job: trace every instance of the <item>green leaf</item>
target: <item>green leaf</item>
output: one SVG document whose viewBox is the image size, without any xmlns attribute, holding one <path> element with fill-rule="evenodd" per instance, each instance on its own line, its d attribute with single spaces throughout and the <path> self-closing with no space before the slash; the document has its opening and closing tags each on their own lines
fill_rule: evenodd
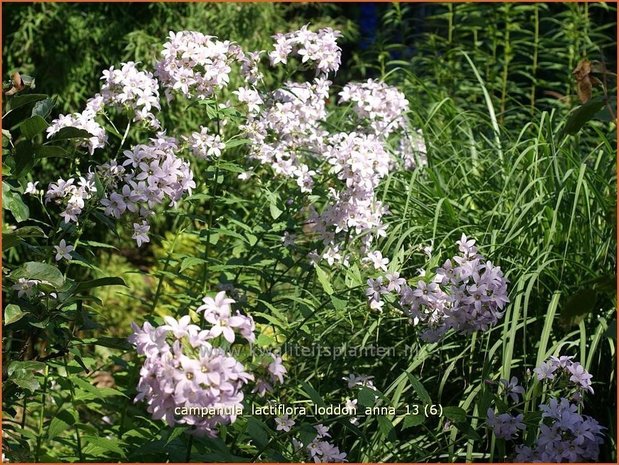
<svg viewBox="0 0 619 465">
<path fill-rule="evenodd" d="M 329 276 L 327 275 L 325 271 L 321 269 L 317 264 L 315 267 L 317 275 L 318 280 L 322 286 L 324 291 L 329 295 L 333 295 L 334 291 L 331 285 Z"/>
<path fill-rule="evenodd" d="M 71 158 L 70 153 L 62 147 L 51 145 L 40 145 L 35 148 L 35 154 L 37 159 L 46 158 Z"/>
<path fill-rule="evenodd" d="M 114 349 L 127 350 L 131 349 L 132 345 L 124 338 L 118 337 L 101 337 L 85 340 L 81 341 L 86 344 L 93 344 Z"/>
<path fill-rule="evenodd" d="M 12 272 L 10 276 L 14 281 L 20 278 L 33 279 L 47 282 L 57 289 L 62 287 L 64 283 L 64 279 L 63 275 L 57 267 L 40 262 L 27 262 Z"/>
<path fill-rule="evenodd" d="M 560 318 L 563 325 L 570 326 L 576 324 L 586 315 L 594 310 L 595 304 L 597 300 L 597 295 L 596 291 L 589 287 L 580 290 L 568 298 L 560 313 Z"/>
<path fill-rule="evenodd" d="M 261 448 L 266 446 L 268 442 L 269 437 L 267 428 L 264 423 L 256 418 L 250 416 L 248 419 L 246 432 L 254 442 L 257 447 Z"/>
<path fill-rule="evenodd" d="M 397 440 L 394 427 L 390 420 L 384 416 L 378 416 L 377 419 L 379 432 L 385 437 L 386 441 L 394 443 Z"/>
<path fill-rule="evenodd" d="M 466 420 L 466 411 L 460 407 L 454 406 L 448 406 L 443 408 L 443 415 L 450 420 L 454 422 L 462 422 Z"/>
<path fill-rule="evenodd" d="M 208 263 L 203 259 L 199 257 L 186 257 L 182 260 L 180 270 L 179 272 L 181 273 L 185 270 L 199 264 L 203 264 Z"/>
<path fill-rule="evenodd" d="M 270 203 L 269 207 L 270 213 L 273 219 L 277 219 L 283 212 L 276 204 L 274 201 Z"/>
<path fill-rule="evenodd" d="M 18 177 L 25 173 L 29 172 L 33 165 L 34 161 L 34 153 L 33 144 L 28 140 L 21 140 L 15 147 L 14 155 L 15 161 L 15 169 L 14 176 Z"/>
<path fill-rule="evenodd" d="M 48 439 L 50 441 L 61 434 L 65 431 L 69 429 L 70 426 L 74 425 L 76 421 L 76 417 L 72 413 L 67 410 L 63 410 L 56 413 L 54 417 L 51 421 L 48 427 L 47 432 Z"/>
<path fill-rule="evenodd" d="M 106 277 L 80 282 L 77 284 L 74 290 L 75 293 L 80 292 L 94 288 L 99 287 L 118 285 L 122 286 L 126 286 L 125 282 L 122 278 L 118 277 Z"/>
<path fill-rule="evenodd" d="M 410 382 L 413 389 L 418 395 L 421 400 L 426 404 L 432 404 L 431 398 L 427 391 L 421 382 L 413 374 L 407 373 Z"/>
<path fill-rule="evenodd" d="M 586 103 L 578 107 L 569 115 L 566 123 L 562 131 L 562 135 L 569 134 L 574 134 L 577 132 L 601 110 L 606 104 L 606 100 L 603 96 L 599 96 L 593 98 Z"/>
<path fill-rule="evenodd" d="M 94 136 L 86 130 L 80 129 L 73 127 L 66 127 L 61 129 L 50 138 L 54 140 L 77 139 L 84 138 L 88 139 Z"/>
<path fill-rule="evenodd" d="M 48 95 L 42 94 L 25 94 L 23 95 L 19 95 L 12 98 L 8 101 L 8 105 L 11 111 L 19 108 L 26 105 L 46 99 Z"/>
<path fill-rule="evenodd" d="M 249 144 L 251 141 L 248 139 L 244 139 L 239 138 L 235 139 L 232 139 L 225 142 L 225 148 L 227 149 L 239 146 Z"/>
<path fill-rule="evenodd" d="M 315 404 L 320 406 L 324 406 L 326 405 L 324 401 L 318 391 L 313 387 L 311 383 L 301 380 L 300 383 L 304 391 Z"/>
<path fill-rule="evenodd" d="M 425 415 L 421 414 L 417 414 L 419 415 L 409 415 L 405 416 L 402 425 L 402 430 L 406 429 L 407 428 L 420 425 L 424 423 L 426 419 Z"/>
<path fill-rule="evenodd" d="M 35 115 L 21 122 L 18 126 L 20 130 L 22 135 L 28 139 L 30 139 L 42 132 L 48 127 L 48 125 L 44 118 L 38 115 Z"/>
<path fill-rule="evenodd" d="M 9 325 L 18 321 L 30 312 L 23 312 L 19 306 L 14 304 L 8 304 L 5 309 L 4 314 L 4 325 Z"/>
<path fill-rule="evenodd" d="M 39 382 L 33 377 L 26 377 L 22 378 L 14 378 L 10 380 L 23 389 L 28 390 L 33 393 L 39 390 L 41 386 Z"/>
<path fill-rule="evenodd" d="M 82 437 L 82 441 L 85 445 L 82 453 L 98 457 L 107 452 L 115 453 L 125 458 L 125 451 L 119 446 L 124 443 L 118 439 L 110 439 L 86 435 Z"/>
<path fill-rule="evenodd" d="M 347 305 L 347 300 L 345 300 L 338 298 L 334 296 L 331 296 L 331 301 L 335 309 L 339 311 L 345 310 Z"/>
<path fill-rule="evenodd" d="M 7 374 L 8 372 L 8 376 L 14 375 L 18 378 L 18 372 L 30 372 L 43 370 L 46 366 L 44 362 L 34 361 L 14 361 L 9 364 Z"/>
<path fill-rule="evenodd" d="M 165 443 L 166 446 L 172 442 L 174 440 L 179 437 L 186 431 L 187 431 L 187 427 L 178 427 L 178 426 L 173 428 L 167 439 Z"/>
<path fill-rule="evenodd" d="M 480 435 L 475 431 L 469 423 L 465 422 L 456 422 L 454 424 L 458 430 L 459 430 L 470 440 L 476 441 L 480 441 L 481 439 Z"/>
<path fill-rule="evenodd" d="M 18 223 L 25 221 L 29 218 L 29 209 L 22 199 L 20 194 L 15 192 L 11 191 L 11 187 L 3 181 L 3 209 L 9 210 L 12 214 Z"/>
<path fill-rule="evenodd" d="M 359 391 L 358 398 L 358 403 L 364 407 L 373 407 L 375 403 L 376 399 L 376 395 L 374 391 L 366 387 L 361 387 Z"/>
<path fill-rule="evenodd" d="M 47 99 L 41 100 L 36 102 L 32 110 L 31 116 L 37 115 L 43 118 L 47 118 L 50 114 L 54 106 L 53 100 L 49 98 L 45 98 Z"/>
</svg>

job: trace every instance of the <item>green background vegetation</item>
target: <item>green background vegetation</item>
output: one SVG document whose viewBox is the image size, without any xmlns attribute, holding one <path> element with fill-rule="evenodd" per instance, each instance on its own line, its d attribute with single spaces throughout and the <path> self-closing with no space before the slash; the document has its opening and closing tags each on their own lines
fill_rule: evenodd
<svg viewBox="0 0 619 465">
<path fill-rule="evenodd" d="M 34 361 L 50 351 L 45 342 L 60 329 L 33 327 L 24 319 L 3 330 L 5 447 L 12 461 L 56 460 L 139 461 L 186 460 L 187 438 L 147 418 L 143 404 L 133 405 L 136 357 L 119 342 L 129 334 L 129 322 L 163 314 L 182 315 L 221 282 L 231 282 L 246 295 L 265 341 L 357 347 L 413 345 L 409 356 L 381 359 L 291 359 L 290 381 L 281 397 L 340 403 L 345 373 L 373 374 L 383 395 L 396 407 L 426 400 L 465 410 L 466 421 L 455 415 L 450 429 L 439 419 L 370 418 L 356 430 L 333 423 L 335 441 L 352 461 L 428 461 L 501 460 L 502 446 L 486 441 L 481 422 L 495 388 L 483 380 L 519 376 L 554 353 L 572 354 L 594 375 L 596 394 L 586 400 L 587 411 L 609 429 L 600 459 L 616 462 L 616 296 L 616 131 L 614 122 L 617 75 L 603 75 L 607 86 L 595 86 L 588 113 L 578 100 L 573 70 L 581 59 L 597 60 L 616 71 L 616 6 L 607 4 L 377 4 L 376 37 L 364 43 L 368 10 L 354 4 L 3 4 L 3 78 L 15 69 L 36 78 L 36 90 L 55 98 L 54 114 L 82 110 L 85 100 L 98 90 L 101 71 L 128 59 L 151 65 L 169 30 L 194 29 L 238 42 L 250 49 L 268 49 L 272 33 L 289 31 L 308 23 L 342 29 L 343 63 L 335 84 L 371 77 L 382 78 L 404 90 L 411 104 L 411 124 L 423 130 L 428 149 L 428 169 L 394 173 L 382 183 L 381 195 L 390 208 L 388 235 L 379 245 L 384 255 L 399 261 L 407 277 L 427 263 L 419 246 L 433 243 L 437 259 L 450 257 L 461 232 L 477 239 L 481 252 L 504 270 L 510 282 L 510 305 L 501 323 L 487 333 L 466 337 L 451 334 L 438 344 L 421 344 L 406 321 L 371 314 L 363 297 L 363 281 L 352 271 L 327 272 L 331 290 L 298 253 L 282 250 L 280 239 L 285 230 L 293 231 L 301 217 L 284 203 L 296 190 L 272 181 L 267 170 L 261 171 L 264 182 L 238 183 L 233 169 L 200 165 L 198 193 L 179 210 L 160 212 L 153 226 L 153 242 L 137 252 L 127 233 L 94 228 L 85 235 L 94 241 L 114 244 L 118 249 L 96 248 L 91 261 L 97 268 L 73 268 L 72 277 L 122 276 L 129 288 L 105 287 L 93 291 L 103 304 L 87 303 L 89 320 L 77 335 L 90 342 L 71 347 L 68 365 L 52 360 L 44 372 L 62 388 L 46 394 L 54 403 L 41 410 L 42 389 L 10 381 L 7 370 L 12 361 Z M 240 419 L 222 440 L 196 440 L 191 460 L 283 460 L 273 426 Z M 180 132 L 197 127 L 205 117 L 198 111 L 170 113 L 164 125 Z M 33 176 L 45 185 L 67 166 L 52 158 L 34 167 Z M 13 268 L 28 259 L 31 249 L 23 244 L 3 252 L 4 267 Z M 126 397 L 91 392 L 88 386 L 99 385 L 101 376 Z M 231 165 L 243 166 L 244 149 L 223 155 Z M 37 334 L 29 351 L 24 351 L 24 334 Z M 76 450 L 76 434 L 89 437 L 86 447 Z M 247 446 L 248 439 L 264 446 L 261 453 Z M 526 408 L 536 410 L 536 396 L 531 397 Z M 111 426 L 100 420 L 104 415 L 115 418 Z M 69 389 L 82 400 L 67 399 Z M 11 302 L 5 288 L 2 300 Z M 43 384 L 43 374 L 32 377 Z"/>
</svg>

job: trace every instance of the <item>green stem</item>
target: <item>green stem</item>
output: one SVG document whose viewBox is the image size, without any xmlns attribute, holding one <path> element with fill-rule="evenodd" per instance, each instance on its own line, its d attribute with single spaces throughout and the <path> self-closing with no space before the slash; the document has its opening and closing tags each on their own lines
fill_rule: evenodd
<svg viewBox="0 0 619 465">
<path fill-rule="evenodd" d="M 39 462 L 40 451 L 41 447 L 45 417 L 46 397 L 46 392 L 48 376 L 48 366 L 46 365 L 44 370 L 44 381 L 43 388 L 41 396 L 41 409 L 39 421 L 38 433 L 36 441 L 35 462 Z"/>
<path fill-rule="evenodd" d="M 504 5 L 505 11 L 505 25 L 504 48 L 504 55 L 502 77 L 501 97 L 500 108 L 499 123 L 503 125 L 506 109 L 507 89 L 509 66 L 511 59 L 510 29 L 510 18 L 509 11 L 510 13 L 509 3 Z"/>
<path fill-rule="evenodd" d="M 534 41 L 532 70 L 531 73 L 533 81 L 532 82 L 531 92 L 530 96 L 531 114 L 533 114 L 535 109 L 536 80 L 536 75 L 538 64 L 539 33 L 539 6 L 536 2 L 534 5 Z"/>
<path fill-rule="evenodd" d="M 187 449 L 186 454 L 185 462 L 189 463 L 190 462 L 192 449 L 194 436 L 192 435 L 189 436 L 189 437 Z"/>
<path fill-rule="evenodd" d="M 75 432 L 76 436 L 76 447 L 79 459 L 79 461 L 83 463 L 85 461 L 83 456 L 81 440 L 79 432 L 78 424 L 79 420 L 79 414 L 75 406 L 75 395 L 73 383 L 69 377 L 69 372 L 67 359 L 66 354 L 63 358 L 64 362 L 64 366 L 66 371 L 69 383 L 69 389 L 70 393 L 71 403 L 77 414 L 77 419 L 74 425 Z"/>
</svg>

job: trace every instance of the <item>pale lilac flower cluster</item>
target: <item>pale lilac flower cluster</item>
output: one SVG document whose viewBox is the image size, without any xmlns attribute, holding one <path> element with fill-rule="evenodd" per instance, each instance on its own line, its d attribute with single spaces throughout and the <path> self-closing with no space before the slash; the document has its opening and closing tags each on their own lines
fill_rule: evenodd
<svg viewBox="0 0 619 465">
<path fill-rule="evenodd" d="M 65 209 L 60 214 L 66 223 L 73 222 L 77 223 L 79 216 L 85 207 L 85 201 L 91 198 L 96 191 L 94 173 L 88 173 L 86 177 L 80 177 L 76 186 L 75 179 L 71 178 L 66 181 L 60 178 L 56 183 L 50 183 L 45 195 L 45 204 L 53 200 L 57 204 L 64 205 Z"/>
<path fill-rule="evenodd" d="M 10 288 L 18 292 L 18 297 L 23 297 L 27 299 L 30 299 L 36 296 L 40 298 L 45 297 L 55 299 L 57 298 L 57 292 L 47 292 L 41 291 L 37 292 L 37 286 L 41 285 L 52 286 L 49 282 L 42 280 L 23 278 L 18 278 L 14 285 Z"/>
<path fill-rule="evenodd" d="M 364 82 L 352 82 L 345 85 L 339 94 L 341 103 L 350 103 L 354 112 L 361 121 L 369 123 L 371 131 L 376 134 L 385 137 L 397 130 L 404 129 L 408 126 L 405 116 L 409 108 L 409 103 L 404 94 L 396 88 L 380 81 L 370 79 Z"/>
<path fill-rule="evenodd" d="M 204 159 L 220 158 L 222 151 L 225 147 L 225 143 L 221 141 L 221 136 L 214 134 L 210 134 L 208 128 L 201 126 L 199 132 L 193 132 L 190 137 L 185 138 L 188 142 L 192 152 L 196 157 Z"/>
<path fill-rule="evenodd" d="M 261 368 L 263 373 L 261 376 L 257 377 L 255 386 L 252 392 L 258 394 L 258 396 L 263 397 L 266 393 L 273 392 L 273 384 L 282 384 L 284 381 L 284 377 L 287 372 L 286 368 L 284 367 L 282 357 L 279 355 L 271 353 L 269 357 L 263 360 L 262 365 L 258 368 Z"/>
<path fill-rule="evenodd" d="M 351 105 L 359 123 L 359 130 L 363 129 L 384 139 L 394 133 L 398 132 L 398 142 L 396 152 L 397 156 L 403 163 L 405 169 L 412 169 L 428 165 L 426 156 L 427 150 L 421 130 L 410 130 L 406 116 L 409 109 L 409 103 L 404 94 L 398 89 L 383 82 L 370 79 L 364 82 L 353 82 L 346 84 L 339 94 L 340 98 L 339 103 L 343 104 L 347 103 Z"/>
<path fill-rule="evenodd" d="M 433 278 L 429 280 L 419 279 L 414 287 L 408 285 L 405 279 L 400 277 L 398 272 L 389 273 L 383 278 L 369 279 L 366 293 L 371 308 L 379 310 L 383 307 L 382 295 L 396 293 L 399 298 L 399 304 L 415 325 L 422 323 L 427 327 L 420 336 L 426 341 L 436 341 L 451 328 L 459 332 L 468 333 L 476 331 L 485 331 L 502 317 L 505 304 L 509 301 L 507 294 L 507 282 L 500 268 L 494 265 L 478 253 L 473 241 L 463 235 L 457 243 L 460 251 L 459 255 L 445 261 L 443 265 L 437 269 Z"/>
<path fill-rule="evenodd" d="M 316 32 L 308 31 L 308 26 L 304 25 L 300 30 L 284 34 L 276 34 L 273 38 L 275 39 L 274 50 L 268 54 L 272 65 L 279 63 L 287 63 L 288 56 L 295 56 L 299 58 L 302 63 L 306 63 L 316 68 L 317 72 L 325 74 L 338 71 L 341 61 L 341 50 L 337 43 L 337 38 L 342 34 L 330 28 L 324 28 Z"/>
<path fill-rule="evenodd" d="M 160 123 L 152 112 L 153 109 L 160 110 L 158 83 L 150 72 L 138 70 L 134 62 L 123 63 L 121 69 L 110 68 L 102 73 L 103 84 L 100 93 L 89 99 L 83 112 L 65 115 L 61 115 L 51 123 L 47 130 L 47 137 L 50 138 L 65 127 L 72 127 L 89 132 L 93 136 L 80 144 L 88 148 L 90 154 L 92 155 L 95 149 L 104 147 L 107 142 L 107 135 L 105 130 L 96 120 L 97 114 L 101 112 L 106 105 L 125 107 L 134 112 L 134 121 L 145 121 L 155 128 L 160 128 Z"/>
<path fill-rule="evenodd" d="M 230 305 L 234 301 L 221 292 L 214 299 L 207 297 L 198 311 L 204 311 L 211 328 L 203 329 L 192 323 L 189 314 L 177 320 L 171 317 L 164 317 L 165 325 L 155 327 L 147 322 L 141 328 L 134 323 L 132 327 L 134 331 L 129 340 L 146 359 L 141 370 L 136 401 L 145 400 L 148 404 L 147 410 L 155 420 L 164 419 L 169 425 L 184 424 L 192 426 L 195 432 L 215 436 L 217 426 L 234 422 L 244 400 L 243 387 L 255 378 L 238 360 L 216 345 L 217 338 L 221 335 L 230 343 L 235 341 L 235 333 L 250 342 L 254 340 L 254 323 L 250 316 L 242 315 L 238 312 L 233 316 Z M 213 409 L 213 415 L 175 415 L 175 409 L 180 407 Z"/>
<path fill-rule="evenodd" d="M 348 377 L 341 378 L 347 382 L 348 389 L 352 389 L 358 387 L 365 387 L 372 390 L 376 390 L 376 388 L 373 381 L 374 377 L 366 375 L 356 375 L 351 373 Z"/>
<path fill-rule="evenodd" d="M 236 337 L 236 333 L 251 343 L 255 342 L 255 324 L 252 318 L 241 314 L 238 310 L 234 314 L 230 305 L 236 301 L 226 296 L 225 291 L 221 291 L 214 298 L 210 297 L 204 297 L 203 301 L 203 305 L 197 308 L 196 312 L 203 312 L 203 316 L 206 321 L 212 325 L 207 337 L 209 339 L 221 336 L 231 344 L 235 342 Z"/>
<path fill-rule="evenodd" d="M 134 239 L 140 244 L 148 241 L 148 225 L 147 218 L 153 214 L 153 209 L 168 200 L 174 205 L 182 197 L 185 192 L 190 192 L 195 186 L 190 165 L 177 156 L 178 148 L 176 140 L 159 133 L 148 145 L 140 144 L 129 150 L 124 151 L 124 160 L 120 166 L 116 161 L 101 165 L 100 175 L 108 185 L 108 194 L 101 201 L 105 214 L 117 219 L 126 214 L 133 214 L 140 219 L 142 223 L 134 223 Z"/>
<path fill-rule="evenodd" d="M 345 462 L 347 454 L 339 449 L 336 445 L 330 442 L 331 435 L 329 432 L 329 428 L 321 424 L 315 426 L 317 434 L 313 440 L 306 445 L 297 439 L 293 437 L 293 444 L 296 450 L 305 450 L 308 459 L 316 463 L 341 462 Z"/>
<path fill-rule="evenodd" d="M 60 116 L 52 121 L 50 125 L 46 130 L 48 139 L 57 134 L 62 128 L 71 127 L 87 131 L 93 136 L 79 144 L 88 148 L 90 154 L 92 155 L 95 149 L 104 147 L 107 142 L 107 135 L 105 130 L 95 119 L 97 112 L 92 109 L 87 107 L 82 113 L 74 113 Z"/>
<path fill-rule="evenodd" d="M 232 93 L 237 96 L 238 101 L 242 103 L 247 105 L 248 112 L 253 115 L 257 114 L 260 110 L 261 106 L 264 102 L 260 94 L 255 89 L 248 87 L 241 87 Z"/>
<path fill-rule="evenodd" d="M 495 415 L 494 409 L 490 408 L 487 411 L 487 424 L 492 429 L 495 436 L 502 439 L 511 440 L 515 439 L 518 434 L 518 430 L 524 431 L 526 428 L 525 424 L 523 423 L 524 415 L 520 414 L 514 416 L 508 413 L 506 413 Z"/>
<path fill-rule="evenodd" d="M 331 166 L 331 170 L 344 185 L 342 190 L 330 189 L 329 203 L 320 214 L 312 208 L 309 222 L 314 232 L 318 233 L 324 244 L 327 248 L 322 257 L 331 265 L 335 263 L 347 264 L 348 256 L 340 254 L 341 243 L 346 235 L 352 240 L 360 238 L 363 250 L 368 250 L 375 238 L 385 236 L 385 227 L 381 220 L 382 216 L 388 212 L 387 208 L 375 198 L 375 191 L 381 179 L 388 174 L 390 158 L 381 142 L 373 135 L 353 133 L 340 133 L 330 137 L 325 156 Z"/>
<path fill-rule="evenodd" d="M 121 107 L 125 106 L 135 112 L 133 121 L 145 121 L 153 127 L 159 129 L 161 126 L 152 109 L 160 110 L 158 82 L 150 72 L 138 70 L 135 62 L 122 63 L 120 69 L 116 69 L 112 66 L 108 70 L 104 71 L 102 77 L 103 82 L 100 95 L 103 104 L 108 104 Z"/>
<path fill-rule="evenodd" d="M 591 383 L 592 374 L 591 376 L 580 363 L 572 361 L 573 356 L 562 356 L 558 357 L 552 356 L 547 360 L 534 370 L 538 380 L 543 381 L 560 381 L 560 378 L 565 378 L 571 383 L 575 384 L 578 388 L 594 393 Z"/>
<path fill-rule="evenodd" d="M 325 104 L 329 91 L 330 81 L 318 77 L 313 82 L 298 83 L 288 82 L 281 88 L 274 91 L 260 113 L 255 115 L 250 111 L 246 124 L 241 127 L 245 135 L 251 142 L 250 157 L 271 167 L 276 175 L 294 178 L 302 192 L 311 192 L 315 173 L 308 167 L 307 158 L 311 158 L 324 151 L 324 138 L 327 133 L 320 128 L 320 122 L 327 117 Z M 244 96 L 244 99 L 255 106 L 261 105 L 257 99 L 249 101 L 250 96 Z"/>
<path fill-rule="evenodd" d="M 590 381 L 591 377 L 581 365 L 573 361 L 571 356 L 552 357 L 534 370 L 537 380 L 549 384 L 548 390 L 551 394 L 547 401 L 539 405 L 541 416 L 538 435 L 533 446 L 517 445 L 515 462 L 588 462 L 597 460 L 600 446 L 603 442 L 603 428 L 594 418 L 580 413 L 583 402 L 582 391 L 593 392 Z M 514 414 L 507 412 L 496 415 L 493 407 L 487 410 L 487 423 L 496 437 L 508 440 L 514 440 L 519 430 L 525 430 L 523 413 Z M 505 394 L 516 403 L 525 392 L 524 388 L 519 385 L 516 376 L 509 381 L 500 379 L 500 384 Z M 516 405 L 509 410 L 516 409 Z"/>
<path fill-rule="evenodd" d="M 177 91 L 189 98 L 207 99 L 214 94 L 214 92 L 227 86 L 229 82 L 231 70 L 231 65 L 235 60 L 242 64 L 242 71 L 256 79 L 255 63 L 259 58 L 259 54 L 247 57 L 239 46 L 229 41 L 220 41 L 213 37 L 194 31 L 182 31 L 175 33 L 170 31 L 168 41 L 163 45 L 162 58 L 157 64 L 156 75 L 166 88 L 165 94 L 170 101 L 173 97 L 173 91 Z"/>
<path fill-rule="evenodd" d="M 518 403 L 520 399 L 520 396 L 524 395 L 525 391 L 524 387 L 520 385 L 517 377 L 513 376 L 509 382 L 505 379 L 501 379 L 500 382 L 503 388 L 504 394 L 515 403 Z"/>
<path fill-rule="evenodd" d="M 590 462 L 598 459 L 600 445 L 603 444 L 603 427 L 592 417 L 578 413 L 578 406 L 565 398 L 551 398 L 547 404 L 541 404 L 542 418 L 539 435 L 533 448 L 523 445 L 518 446 L 515 461 L 520 462 Z"/>
</svg>

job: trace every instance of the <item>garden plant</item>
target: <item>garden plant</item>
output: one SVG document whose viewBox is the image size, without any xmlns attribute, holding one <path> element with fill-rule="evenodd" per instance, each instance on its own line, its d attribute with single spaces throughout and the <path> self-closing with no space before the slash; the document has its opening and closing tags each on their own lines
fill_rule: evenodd
<svg viewBox="0 0 619 465">
<path fill-rule="evenodd" d="M 58 96 L 40 92 L 56 79 L 25 60 L 7 40 L 33 33 L 23 24 L 5 41 L 4 55 L 15 69 L 3 68 L 3 332 L 3 462 L 584 462 L 616 460 L 616 73 L 607 55 L 615 25 L 611 6 L 564 6 L 553 23 L 547 4 L 439 5 L 428 17 L 437 31 L 414 35 L 415 4 L 380 9 L 381 26 L 368 46 L 352 47 L 361 32 L 333 4 L 297 11 L 288 5 L 153 5 L 150 11 L 167 29 L 141 25 L 103 52 L 83 66 L 70 68 L 92 93 L 63 82 Z M 75 4 L 8 7 L 4 13 L 40 24 L 63 15 L 81 25 Z M 540 29 L 573 47 L 567 56 L 548 56 Z M 84 14 L 109 13 L 119 28 L 129 27 L 116 14 L 128 5 L 83 6 Z M 242 22 L 253 15 L 264 31 L 217 24 L 215 11 Z M 501 18 L 503 28 L 481 30 L 473 26 L 488 14 Z M 214 21 L 211 30 L 187 18 L 198 13 Z M 534 61 L 521 54 L 533 45 Z M 36 41 L 23 48 L 39 54 Z"/>
</svg>

